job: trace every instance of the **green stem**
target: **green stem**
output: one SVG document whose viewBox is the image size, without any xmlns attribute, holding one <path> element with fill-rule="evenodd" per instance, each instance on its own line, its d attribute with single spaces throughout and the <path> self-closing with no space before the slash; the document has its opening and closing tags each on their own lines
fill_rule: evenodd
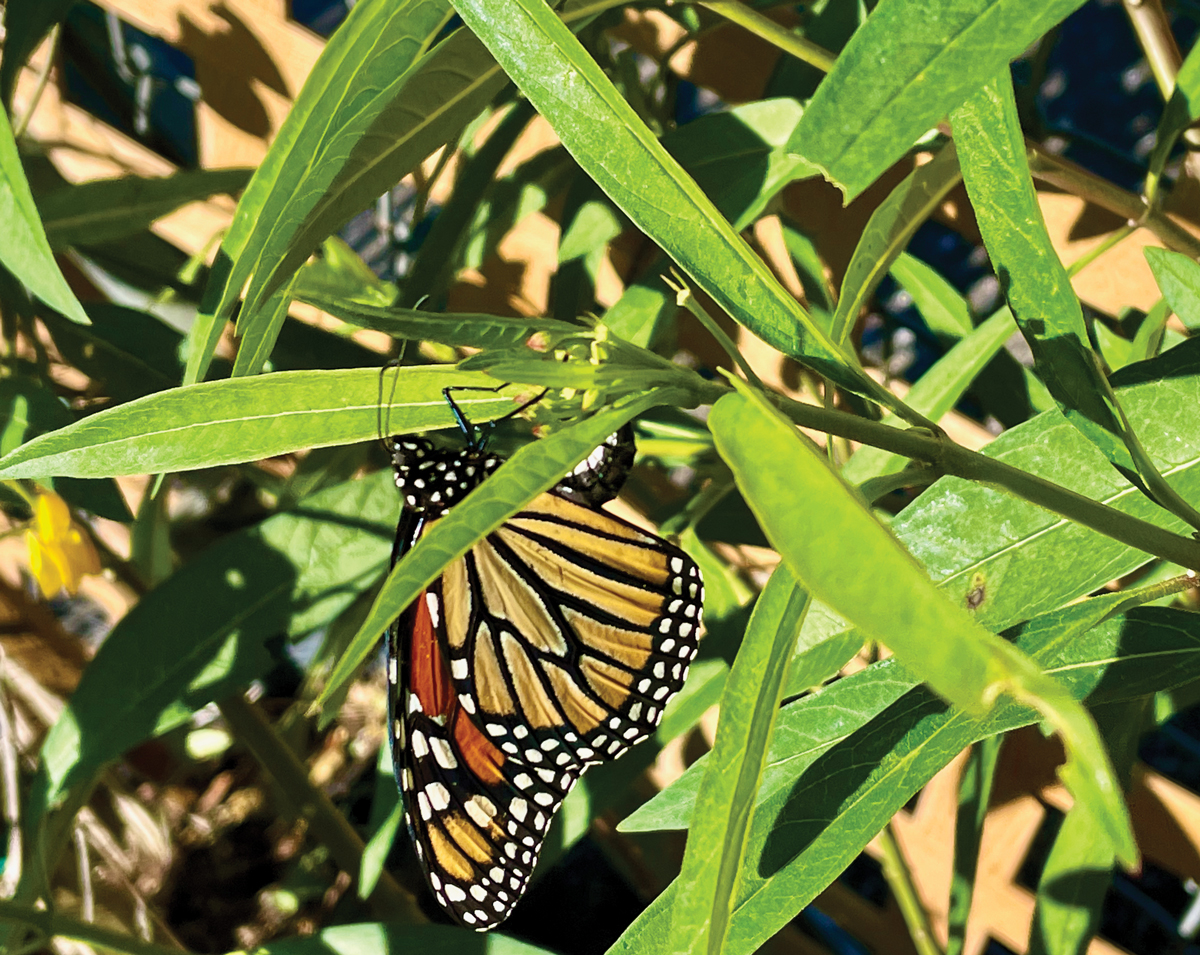
<svg viewBox="0 0 1200 955">
<path fill-rule="evenodd" d="M 1039 145 L 1026 141 L 1027 156 L 1032 176 L 1147 228 L 1171 250 L 1180 252 L 1194 259 L 1200 259 L 1200 241 L 1159 210 L 1148 206 L 1144 198 L 1122 189 L 1060 157 L 1048 153 Z"/>
<path fill-rule="evenodd" d="M 736 345 L 718 324 L 699 303 L 678 273 L 672 270 L 672 278 L 664 277 L 664 282 L 676 295 L 676 305 L 684 307 L 699 321 L 742 372 L 748 382 L 760 391 L 766 392 L 766 388 L 739 351 Z"/>
<path fill-rule="evenodd" d="M 294 802 L 301 816 L 306 819 L 315 838 L 328 848 L 336 866 L 355 876 L 359 871 L 364 845 L 362 839 L 325 793 L 311 783 L 306 768 L 291 749 L 281 741 L 263 715 L 240 694 L 235 694 L 222 702 L 219 707 L 231 730 Z M 369 900 L 379 916 L 414 923 L 426 921 L 413 898 L 385 871 L 380 877 Z"/>
<path fill-rule="evenodd" d="M 57 58 L 57 51 L 61 25 L 56 23 L 50 31 L 50 50 L 37 78 L 37 85 L 24 113 L 14 125 L 13 132 L 14 141 L 23 137 L 48 83 L 49 74 Z"/>
<path fill-rule="evenodd" d="M 943 955 L 932 936 L 927 914 L 918 896 L 906 863 L 895 839 L 891 823 L 879 833 L 878 839 L 883 853 L 882 866 L 884 876 L 900 910 L 918 955 Z"/>
<path fill-rule="evenodd" d="M 1087 266 L 1134 233 L 1138 227 L 1135 223 L 1127 223 L 1126 225 L 1108 234 L 1104 240 L 1075 260 L 1066 270 L 1069 277 L 1074 277 Z"/>
<path fill-rule="evenodd" d="M 700 0 L 699 4 L 772 44 L 784 52 L 827 73 L 832 70 L 836 58 L 835 54 L 788 30 L 737 0 Z"/>
<path fill-rule="evenodd" d="M 991 795 L 1002 736 L 994 736 L 983 739 L 973 747 L 964 766 L 960 783 L 954 835 L 954 864 L 948 910 L 948 937 L 946 955 L 962 955 L 975 886 L 983 828 Z"/>
<path fill-rule="evenodd" d="M 1176 534 L 999 461 L 957 445 L 947 439 L 913 430 L 904 431 L 843 412 L 824 409 L 779 397 L 778 406 L 797 424 L 881 448 L 914 460 L 927 462 L 944 473 L 998 486 L 1022 498 L 1127 545 L 1174 562 L 1186 568 L 1200 569 L 1200 542 Z"/>
<path fill-rule="evenodd" d="M 46 937 L 57 937 L 74 939 L 100 948 L 137 955 L 179 955 L 180 950 L 150 943 L 133 936 L 72 919 L 51 911 L 41 910 L 9 900 L 0 899 L 0 922 L 19 923 L 38 930 Z"/>
<path fill-rule="evenodd" d="M 1182 62 L 1182 56 L 1171 32 L 1168 19 L 1160 0 L 1124 0 L 1123 5 L 1148 62 L 1164 102 L 1169 100 L 1174 89 L 1178 72 Z"/>
</svg>

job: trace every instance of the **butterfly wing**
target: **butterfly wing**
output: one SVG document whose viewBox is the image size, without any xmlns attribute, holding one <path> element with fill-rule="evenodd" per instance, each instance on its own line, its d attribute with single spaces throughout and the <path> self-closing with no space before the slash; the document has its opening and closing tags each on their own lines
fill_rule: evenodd
<svg viewBox="0 0 1200 955">
<path fill-rule="evenodd" d="M 458 922 L 482 932 L 506 920 L 528 884 L 552 816 L 579 777 L 567 769 L 547 772 L 510 759 L 480 732 L 469 712 L 470 703 L 456 695 L 440 642 L 439 587 L 435 584 L 408 610 L 391 634 L 391 659 L 399 662 L 391 672 L 393 708 L 391 731 L 394 763 L 405 802 L 408 826 L 430 886 L 440 905 Z"/>
<path fill-rule="evenodd" d="M 615 758 L 654 731 L 670 698 L 682 686 L 699 640 L 703 588 L 698 566 L 678 548 L 595 507 L 618 487 L 620 469 L 608 466 L 623 446 L 616 440 L 570 475 L 560 493 L 545 493 L 457 561 L 409 607 L 389 632 L 389 721 L 394 763 L 412 837 L 431 888 L 444 910 L 461 923 L 483 931 L 505 921 L 528 883 L 552 817 L 588 765 Z M 397 482 L 405 501 L 393 558 L 402 557 L 419 535 L 500 461 L 475 448 L 452 456 L 419 439 L 407 439 L 396 449 Z"/>
<path fill-rule="evenodd" d="M 610 514 L 546 493 L 481 542 L 443 575 L 441 601 L 450 671 L 458 694 L 475 708 L 471 716 L 505 755 L 533 767 L 552 767 L 581 772 L 587 765 L 615 758 L 654 732 L 667 702 L 682 686 L 698 645 L 703 588 L 698 567 L 681 549 Z"/>
</svg>

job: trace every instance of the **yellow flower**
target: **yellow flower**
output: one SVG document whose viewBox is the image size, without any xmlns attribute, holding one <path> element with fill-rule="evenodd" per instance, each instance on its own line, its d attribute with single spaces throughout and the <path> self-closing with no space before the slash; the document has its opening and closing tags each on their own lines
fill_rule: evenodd
<svg viewBox="0 0 1200 955">
<path fill-rule="evenodd" d="M 91 540 L 72 522 L 67 504 L 57 494 L 39 489 L 34 505 L 33 521 L 26 532 L 30 569 L 44 595 L 51 597 L 64 588 L 71 595 L 76 594 L 82 575 L 100 572 L 99 560 Z"/>
</svg>

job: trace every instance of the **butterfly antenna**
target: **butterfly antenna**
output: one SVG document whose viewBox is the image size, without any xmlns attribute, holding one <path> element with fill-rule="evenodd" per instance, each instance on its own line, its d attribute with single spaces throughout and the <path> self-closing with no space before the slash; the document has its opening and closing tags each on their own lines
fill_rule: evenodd
<svg viewBox="0 0 1200 955">
<path fill-rule="evenodd" d="M 390 434 L 390 414 L 392 402 L 398 382 L 398 375 L 400 364 L 398 359 L 389 362 L 381 367 L 379 377 L 377 411 L 377 431 L 379 435 L 379 439 L 385 450 L 390 453 L 394 450 Z M 387 370 L 393 367 L 397 370 L 393 377 L 392 384 L 386 403 L 384 401 L 384 376 Z"/>
</svg>

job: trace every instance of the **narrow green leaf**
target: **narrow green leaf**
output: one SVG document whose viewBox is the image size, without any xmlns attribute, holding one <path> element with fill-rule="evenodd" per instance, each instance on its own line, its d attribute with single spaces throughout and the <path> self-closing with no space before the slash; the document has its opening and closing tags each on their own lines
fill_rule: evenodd
<svg viewBox="0 0 1200 955">
<path fill-rule="evenodd" d="M 788 183 L 817 174 L 814 166 L 786 151 L 785 145 L 803 110 L 799 103 L 789 98 L 754 101 L 721 113 L 704 116 L 666 134 L 661 143 L 675 157 L 738 232 L 757 219 L 773 197 Z M 604 322 L 616 335 L 646 348 L 654 344 L 676 312 L 675 297 L 664 281 L 670 267 L 670 257 L 661 254 L 604 314 Z"/>
<path fill-rule="evenodd" d="M 35 198 L 51 247 L 57 249 L 82 245 L 93 245 L 133 235 L 146 229 L 156 220 L 189 202 L 199 201 L 219 193 L 235 194 L 246 186 L 252 171 L 248 169 L 178 171 L 171 176 L 150 178 L 133 176 L 93 181 L 64 187 Z"/>
<path fill-rule="evenodd" d="M 277 514 L 255 527 L 223 539 L 144 596 L 110 633 L 43 745 L 39 772 L 44 779 L 44 805 L 50 805 L 72 785 L 141 741 L 187 722 L 195 711 L 242 688 L 275 664 L 266 642 L 283 634 L 296 637 L 330 621 L 384 570 L 390 551 L 398 502 L 389 472 L 378 472 L 367 479 L 345 483 L 306 500 L 296 511 Z"/>
<path fill-rule="evenodd" d="M 753 952 L 829 884 L 918 789 L 971 742 L 1037 722 L 1037 713 L 1016 703 L 1003 703 L 992 717 L 979 720 L 949 708 L 925 689 L 904 689 L 911 678 L 895 660 L 887 660 L 790 705 L 781 712 L 751 831 L 752 862 L 743 873 L 744 891 L 735 908 L 728 952 L 732 955 Z M 1080 636 L 1075 616 L 1097 617 L 1094 608 L 1068 607 L 1022 629 L 1016 644 L 1079 698 L 1097 704 L 1134 699 L 1157 687 L 1173 687 L 1194 680 L 1200 660 L 1200 628 L 1194 614 L 1146 606 L 1106 620 Z M 668 952 L 673 885 L 656 900 L 611 950 L 610 955 Z M 702 773 L 703 759 L 642 811 L 691 783 L 691 793 L 678 808 L 688 808 Z M 686 826 L 686 812 L 667 827 Z M 667 823 L 659 806 L 659 822 Z"/>
<path fill-rule="evenodd" d="M 405 815 L 403 803 L 397 794 L 394 799 L 391 811 L 371 836 L 363 851 L 358 881 L 358 898 L 367 899 L 377 883 Z M 381 751 L 387 754 L 387 761 L 390 765 L 391 758 L 387 747 L 383 747 Z"/>
<path fill-rule="evenodd" d="M 973 381 L 999 351 L 1016 329 L 1010 310 L 1003 307 L 968 334 L 919 379 L 906 396 L 909 406 L 932 420 L 937 421 L 954 407 Z M 901 470 L 905 465 L 906 459 L 890 452 L 864 445 L 856 451 L 842 469 L 842 478 L 853 484 L 860 484 L 871 478 Z M 883 418 L 885 422 L 899 423 L 893 414 Z"/>
<path fill-rule="evenodd" d="M 1006 69 L 957 109 L 952 117 L 966 185 L 988 253 L 1019 327 L 1034 355 L 1036 369 L 1068 420 L 1085 434 L 1126 478 L 1144 490 L 1161 505 L 1200 529 L 1200 514 L 1178 494 L 1158 471 L 1129 426 L 1090 346 L 1080 304 L 1048 235 L 1030 175 L 1010 76 Z"/>
<path fill-rule="evenodd" d="M 421 536 L 410 552 L 393 568 L 361 627 L 332 673 L 316 705 L 321 705 L 353 674 L 386 629 L 414 598 L 440 574 L 445 566 L 465 553 L 475 542 L 490 533 L 539 494 L 549 489 L 600 443 L 634 416 L 660 404 L 675 404 L 680 395 L 669 389 L 662 389 L 605 410 L 521 448 L 492 475 Z M 481 420 L 471 411 L 471 420 Z"/>
<path fill-rule="evenodd" d="M 1088 816 L 1071 808 L 1060 829 L 1040 875 L 1027 955 L 1064 955 L 1086 951 L 1103 915 L 1106 894 L 1111 884 L 1114 859 L 1107 847 L 1093 839 Z M 1149 697 L 1097 708 L 1097 720 L 1112 751 L 1114 762 L 1122 778 L 1128 781 L 1136 756 L 1142 729 L 1146 724 Z"/>
<path fill-rule="evenodd" d="M 1155 136 L 1154 146 L 1149 157 L 1146 184 L 1146 194 L 1152 197 L 1156 196 L 1162 173 L 1178 138 L 1195 120 L 1200 119 L 1200 45 L 1193 45 L 1175 78 L 1175 87 L 1159 121 Z"/>
<path fill-rule="evenodd" d="M 996 735 L 980 741 L 972 750 L 964 766 L 959 786 L 958 804 L 954 832 L 954 861 L 948 909 L 948 939 L 944 955 L 962 955 L 965 942 L 967 924 L 973 901 L 983 827 L 988 810 L 1002 738 Z"/>
<path fill-rule="evenodd" d="M 895 259 L 890 268 L 891 275 L 911 297 L 927 326 L 936 333 L 947 338 L 958 339 L 971 333 L 974 327 L 969 306 L 948 281 L 924 262 L 902 251 Z"/>
<path fill-rule="evenodd" d="M 925 222 L 947 194 L 962 179 L 955 147 L 952 142 L 944 146 L 934 159 L 915 169 L 894 189 L 872 214 L 847 267 L 832 324 L 831 337 L 842 345 L 848 340 L 860 311 L 920 225 Z"/>
<path fill-rule="evenodd" d="M 672 917 L 674 951 L 683 955 L 702 952 L 719 953 L 724 949 L 732 902 L 738 895 L 738 875 L 744 864 L 748 828 L 796 638 L 810 599 L 784 564 L 778 567 L 761 593 L 725 687 L 716 739 L 692 818 L 686 852 L 678 882 L 688 890 L 678 894 Z"/>
<path fill-rule="evenodd" d="M 1097 837 L 1108 840 L 1123 863 L 1131 866 L 1138 857 L 1128 816 L 1099 737 L 1086 712 L 1053 680 L 1045 676 L 1023 655 L 976 624 L 968 614 L 945 599 L 919 565 L 872 516 L 790 423 L 759 400 L 739 394 L 725 396 L 714 406 L 709 421 L 717 445 L 770 540 L 807 589 L 869 637 L 885 645 L 947 699 L 973 713 L 985 714 L 1000 694 L 1008 694 L 1038 709 L 1062 736 L 1069 758 L 1061 770 L 1062 779 L 1098 825 Z M 874 568 L 870 576 L 856 572 L 862 565 Z M 761 448 L 772 448 L 771 458 L 764 460 Z"/>
<path fill-rule="evenodd" d="M 551 955 L 550 951 L 495 932 L 479 935 L 468 934 L 458 927 L 427 925 L 406 925 L 386 922 L 335 925 L 307 937 L 292 937 L 269 941 L 256 946 L 255 951 L 261 955 L 392 955 L 397 952 L 419 952 L 423 955 Z"/>
<path fill-rule="evenodd" d="M 579 326 L 547 318 L 518 318 L 477 313 L 442 313 L 395 307 L 382 307 L 332 298 L 305 291 L 302 281 L 299 300 L 323 310 L 355 326 L 384 332 L 398 339 L 436 342 L 453 346 L 467 346 L 488 350 L 521 347 L 532 335 L 544 336 L 549 346 L 564 337 L 577 334 L 583 329 Z"/>
<path fill-rule="evenodd" d="M 412 75 L 413 68 L 427 53 L 451 10 L 446 0 L 367 0 L 357 3 L 324 48 L 240 202 L 221 249 L 234 264 L 211 314 L 223 316 L 248 279 L 254 278 L 246 296 L 246 309 L 251 315 L 274 288 L 267 288 L 273 270 L 305 224 L 331 198 L 338 178 L 368 177 L 380 160 L 383 143 L 373 143 L 372 155 L 355 154 L 371 138 L 373 125 L 399 100 Z M 390 130 L 389 145 L 393 151 L 409 139 L 428 119 L 415 103 L 407 116 Z M 349 218 L 410 171 L 402 168 L 363 197 L 346 196 L 341 215 Z M 320 236 L 300 254 L 298 266 L 325 236 Z M 422 159 L 433 149 L 425 149 L 415 161 Z"/>
<path fill-rule="evenodd" d="M 1130 352 L 1130 362 L 1143 361 L 1154 357 L 1158 352 L 1163 340 L 1165 325 L 1171 313 L 1171 307 L 1164 296 L 1148 312 L 1137 331 Z"/>
<path fill-rule="evenodd" d="M 401 303 L 407 306 L 417 306 L 428 296 L 441 294 L 450 283 L 457 259 L 455 254 L 472 222 L 474 215 L 498 168 L 516 140 L 536 114 L 529 102 L 522 99 L 514 103 L 507 114 L 479 150 L 466 161 L 456 180 L 451 196 L 439 212 L 422 243 L 403 288 Z"/>
<path fill-rule="evenodd" d="M 320 257 L 309 261 L 296 273 L 293 294 L 298 298 L 311 294 L 339 301 L 352 301 L 386 307 L 394 304 L 398 296 L 398 290 L 395 285 L 380 280 L 350 246 L 338 236 L 329 236 L 322 244 Z"/>
<path fill-rule="evenodd" d="M 1143 251 L 1158 285 L 1172 312 L 1176 314 L 1186 327 L 1194 331 L 1200 329 L 1200 265 L 1190 258 L 1179 253 L 1155 247 L 1146 247 Z"/>
<path fill-rule="evenodd" d="M 558 16 L 541 0 L 457 0 L 456 9 L 559 136 L 581 167 L 634 223 L 665 250 L 723 309 L 769 344 L 806 363 L 845 387 L 905 413 L 893 397 L 862 372 L 856 360 L 828 337 L 788 293 L 688 175 L 657 140 Z"/>
<path fill-rule="evenodd" d="M 12 104 L 13 94 L 19 74 L 29 57 L 54 26 L 62 21 L 75 0 L 7 0 L 4 13 L 4 35 L 3 57 L 0 61 L 0 110 L 8 110 Z"/>
<path fill-rule="evenodd" d="M 95 477 L 159 473 L 256 460 L 303 449 L 379 438 L 381 380 L 378 368 L 346 371 L 283 372 L 254 378 L 221 380 L 159 392 L 94 415 L 23 445 L 0 460 L 0 478 L 59 476 Z M 495 386 L 494 380 L 441 365 L 397 369 L 395 392 L 387 385 L 384 393 L 394 398 L 382 417 L 393 435 L 455 426 L 454 418 L 441 392 L 445 386 Z M 474 422 L 485 422 L 513 410 L 512 398 L 490 393 L 468 393 L 457 400 Z"/>
<path fill-rule="evenodd" d="M 239 321 L 238 332 L 241 336 L 231 375 L 237 378 L 261 373 L 274 348 L 288 315 L 292 297 L 292 283 L 290 283 L 267 299 L 259 310 L 256 321 L 243 324 Z"/>
<path fill-rule="evenodd" d="M 918 139 L 1053 26 L 1082 4 L 1082 0 L 1055 0 L 1037 5 L 1024 0 L 948 0 L 933 5 L 921 0 L 889 0 L 877 6 L 840 54 L 831 73 L 822 81 L 788 147 L 821 167 L 832 181 L 841 186 L 848 203 L 872 183 Z"/>
<path fill-rule="evenodd" d="M 27 182 L 7 115 L 0 108 L 0 223 L 5 224 L 0 231 L 0 262 L 40 300 L 79 324 L 88 325 L 87 317 L 55 262 Z"/>
</svg>

